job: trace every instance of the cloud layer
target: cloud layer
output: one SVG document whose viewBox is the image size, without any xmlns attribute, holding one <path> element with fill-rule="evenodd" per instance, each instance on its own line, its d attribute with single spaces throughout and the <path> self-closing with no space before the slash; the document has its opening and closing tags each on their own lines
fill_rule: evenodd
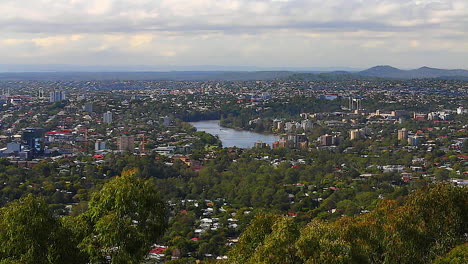
<svg viewBox="0 0 468 264">
<path fill-rule="evenodd" d="M 468 68 L 468 2 L 464 0 L 244 0 L 92 0 L 2 0 L 0 4 L 0 54 L 3 63 L 52 63 L 102 65 L 120 64 L 183 65 L 204 65 L 211 64 L 224 65 L 289 66 L 301 67 L 312 66 L 344 66 L 363 67 L 379 64 L 390 64 L 402 67 L 414 67 L 424 65 L 448 68 Z"/>
</svg>

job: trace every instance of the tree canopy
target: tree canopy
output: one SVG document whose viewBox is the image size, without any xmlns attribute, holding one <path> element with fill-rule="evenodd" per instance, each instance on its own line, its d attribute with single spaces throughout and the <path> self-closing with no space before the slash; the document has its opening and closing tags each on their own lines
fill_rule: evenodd
<svg viewBox="0 0 468 264">
<path fill-rule="evenodd" d="M 68 238 L 69 232 L 61 223 L 60 219 L 53 216 L 45 199 L 29 194 L 15 201 L 0 209 L 0 255 L 1 263 L 82 263 L 79 254 L 78 248 L 72 244 Z"/>
<path fill-rule="evenodd" d="M 444 184 L 439 184 L 421 190 L 409 196 L 402 205 L 393 200 L 383 200 L 378 204 L 376 209 L 369 213 L 350 217 L 343 217 L 331 222 L 327 222 L 315 219 L 304 226 L 301 222 L 285 216 L 264 215 L 256 218 L 241 236 L 240 241 L 231 251 L 230 263 L 355 263 L 431 263 L 439 256 L 443 256 L 451 249 L 464 242 L 467 231 L 468 193 L 467 189 Z M 446 257 L 450 259 L 459 259 L 463 257 L 459 250 Z"/>
<path fill-rule="evenodd" d="M 165 203 L 160 199 L 154 183 L 149 179 L 144 179 L 135 177 L 136 169 L 122 173 L 121 177 L 116 177 L 106 183 L 100 191 L 93 193 L 88 210 L 79 215 L 59 218 L 53 215 L 45 199 L 30 194 L 9 204 L 0 210 L 0 257 L 4 263 L 101 263 L 109 261 L 113 263 L 140 263 L 145 257 L 151 247 L 165 231 L 167 223 L 167 213 Z"/>
</svg>

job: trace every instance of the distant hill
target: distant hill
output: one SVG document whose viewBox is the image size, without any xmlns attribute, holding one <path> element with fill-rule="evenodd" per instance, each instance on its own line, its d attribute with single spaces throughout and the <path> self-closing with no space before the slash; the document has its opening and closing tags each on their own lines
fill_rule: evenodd
<svg viewBox="0 0 468 264">
<path fill-rule="evenodd" d="M 377 66 L 358 72 L 352 72 L 340 71 L 316 74 L 314 73 L 298 73 L 288 77 L 293 80 L 305 80 L 318 81 L 322 80 L 325 81 L 342 80 L 365 79 L 418 79 L 429 78 L 434 79 L 467 80 L 468 78 L 468 71 L 460 69 L 451 70 L 422 67 L 418 69 L 408 70 L 403 70 L 390 66 L 387 65 L 383 66 Z"/>
<path fill-rule="evenodd" d="M 283 71 L 258 71 L 254 72 L 225 72 L 216 74 L 210 77 L 214 80 L 266 80 L 283 79 L 295 74 L 295 72 Z"/>
<path fill-rule="evenodd" d="M 359 69 L 348 67 L 279 67 L 251 66 L 231 66 L 209 65 L 196 65 L 188 66 L 166 65 L 85 65 L 63 64 L 0 64 L 0 72 L 74 72 L 276 72 L 280 71 L 299 72 L 317 72 L 346 71 L 358 71 L 363 69 Z"/>
<path fill-rule="evenodd" d="M 194 71 L 175 71 L 171 72 L 14 72 L 0 73 L 0 80 L 26 80 L 49 81 L 67 80 L 69 81 L 94 80 L 98 81 L 109 80 L 163 80 L 186 81 L 192 81 L 215 80 L 223 81 L 240 80 L 264 80 L 281 79 L 295 74 L 295 72 L 281 71 L 265 71 L 243 72 L 228 72 Z"/>
<path fill-rule="evenodd" d="M 376 79 L 377 77 L 368 76 L 360 75 L 354 73 L 343 71 L 334 71 L 336 72 L 318 73 L 296 73 L 286 78 L 292 81 L 338 81 L 349 80 Z"/>
<path fill-rule="evenodd" d="M 412 76 L 415 76 L 412 78 L 433 78 L 442 77 L 457 76 L 461 76 L 468 77 L 468 70 L 457 69 L 451 70 L 447 70 L 434 68 L 426 67 L 421 67 L 421 68 L 409 71 Z"/>
<path fill-rule="evenodd" d="M 388 66 L 376 66 L 366 70 L 356 73 L 359 75 L 376 77 L 383 78 L 409 79 L 433 78 L 446 77 L 468 77 L 468 71 L 460 69 L 451 70 L 441 69 L 426 67 L 422 67 L 418 69 L 408 70 L 403 70 L 392 67 L 387 65 Z"/>
<path fill-rule="evenodd" d="M 389 66 L 377 66 L 373 67 L 357 73 L 359 75 L 376 77 L 387 78 L 399 78 L 399 76 L 401 76 L 406 72 L 403 70 L 401 70 L 397 68 Z"/>
<path fill-rule="evenodd" d="M 65 80 L 66 81 L 84 81 L 95 80 L 99 81 L 108 80 L 162 80 L 185 81 L 203 81 L 207 80 L 230 81 L 239 80 L 243 81 L 252 80 L 272 80 L 277 79 L 313 81 L 329 81 L 373 79 L 411 79 L 432 78 L 456 80 L 468 80 L 468 71 L 460 69 L 450 70 L 422 67 L 418 69 L 410 70 L 403 70 L 389 66 L 376 66 L 365 70 L 357 72 L 342 71 L 324 72 L 320 73 L 316 72 L 280 71 L 165 71 L 138 71 L 130 72 L 126 71 L 118 72 L 8 72 L 0 73 L 0 80 L 28 80 L 51 81 Z"/>
</svg>

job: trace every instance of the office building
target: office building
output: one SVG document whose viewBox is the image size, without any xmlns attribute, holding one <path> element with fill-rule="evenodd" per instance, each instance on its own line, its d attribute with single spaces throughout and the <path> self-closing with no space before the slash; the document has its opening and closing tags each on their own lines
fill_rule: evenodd
<svg viewBox="0 0 468 264">
<path fill-rule="evenodd" d="M 103 114 L 103 123 L 109 124 L 112 123 L 112 113 L 109 111 L 107 111 L 107 112 Z"/>
<path fill-rule="evenodd" d="M 290 132 L 292 132 L 295 131 L 299 126 L 300 128 L 300 124 L 296 122 L 287 122 L 286 121 L 284 130 Z"/>
<path fill-rule="evenodd" d="M 125 135 L 118 138 L 118 147 L 120 151 L 128 151 L 133 152 L 134 150 L 134 136 L 127 136 Z"/>
<path fill-rule="evenodd" d="M 95 151 L 98 151 L 106 149 L 106 145 L 104 141 L 99 139 L 99 141 L 98 139 L 95 143 Z"/>
<path fill-rule="evenodd" d="M 65 91 L 53 91 L 51 92 L 50 93 L 50 102 L 52 103 L 62 101 L 62 100 L 66 100 L 66 95 Z"/>
<path fill-rule="evenodd" d="M 279 120 L 278 121 L 274 121 L 274 128 L 278 131 L 283 131 L 284 129 L 284 122 Z"/>
<path fill-rule="evenodd" d="M 257 141 L 254 145 L 255 148 L 270 148 L 270 145 L 269 144 L 262 141 Z"/>
<path fill-rule="evenodd" d="M 44 130 L 40 128 L 27 128 L 23 130 L 22 139 L 25 143 L 27 147 L 35 152 L 42 152 L 43 148 L 43 138 Z"/>
<path fill-rule="evenodd" d="M 408 136 L 408 131 L 404 128 L 400 130 L 398 130 L 398 140 L 407 140 Z"/>
<path fill-rule="evenodd" d="M 326 135 L 321 136 L 320 139 L 320 145 L 323 146 L 331 146 L 333 142 L 332 143 L 333 139 L 333 136 L 331 135 L 326 134 Z"/>
<path fill-rule="evenodd" d="M 420 143 L 421 139 L 420 141 L 421 137 L 419 136 L 412 136 L 408 137 L 408 144 L 412 146 L 416 146 L 420 144 L 421 142 Z"/>
<path fill-rule="evenodd" d="M 360 138 L 360 134 L 361 134 L 359 130 L 358 129 L 354 129 L 350 131 L 350 140 L 360 139 L 358 138 Z"/>
<path fill-rule="evenodd" d="M 302 120 L 301 125 L 302 129 L 305 131 L 311 131 L 313 128 L 313 121 L 308 119 L 304 119 L 306 120 Z"/>
</svg>

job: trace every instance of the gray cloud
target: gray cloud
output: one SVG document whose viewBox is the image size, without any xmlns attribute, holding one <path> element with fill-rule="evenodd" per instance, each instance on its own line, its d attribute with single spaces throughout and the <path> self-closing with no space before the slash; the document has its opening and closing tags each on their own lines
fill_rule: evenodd
<svg viewBox="0 0 468 264">
<path fill-rule="evenodd" d="M 212 30 L 235 31 L 246 29 L 273 29 L 277 28 L 318 29 L 325 28 L 345 31 L 359 29 L 366 30 L 391 31 L 414 30 L 419 28 L 438 25 L 457 31 L 464 30 L 468 24 L 468 4 L 463 0 L 442 1 L 406 0 L 338 0 L 332 1 L 302 0 L 280 1 L 254 0 L 170 0 L 150 1 L 140 0 L 132 1 L 106 0 L 94 1 L 81 0 L 57 1 L 39 0 L 4 0 L 3 7 L 0 11 L 0 28 L 5 31 L 36 33 L 40 32 L 57 33 L 93 33 L 143 31 L 155 30 L 168 31 Z"/>
<path fill-rule="evenodd" d="M 463 0 L 293 0 L 100 0 L 2 0 L 0 11 L 0 56 L 11 61 L 22 60 L 31 61 L 39 59 L 64 63 L 73 63 L 77 60 L 87 63 L 94 64 L 106 59 L 115 63 L 131 62 L 187 64 L 257 64 L 261 63 L 288 64 L 299 66 L 319 61 L 322 65 L 334 63 L 355 66 L 359 63 L 373 64 L 374 56 L 380 65 L 387 60 L 394 61 L 396 55 L 406 54 L 402 58 L 410 60 L 399 64 L 420 63 L 407 56 L 413 52 L 424 52 L 433 56 L 433 65 L 466 67 L 467 54 L 468 3 Z M 351 56 L 345 54 L 350 52 L 362 55 L 358 63 Z M 311 47 L 321 52 L 311 53 Z"/>
</svg>

